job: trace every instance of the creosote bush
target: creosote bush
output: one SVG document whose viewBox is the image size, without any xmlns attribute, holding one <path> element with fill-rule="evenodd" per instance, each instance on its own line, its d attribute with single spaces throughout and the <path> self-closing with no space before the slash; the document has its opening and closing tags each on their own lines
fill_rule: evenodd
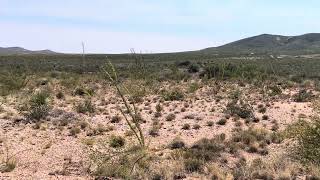
<svg viewBox="0 0 320 180">
<path fill-rule="evenodd" d="M 4 96 L 17 91 L 23 88 L 27 85 L 28 81 L 28 78 L 26 74 L 21 72 L 3 72 L 1 73 L 0 74 L 0 96 Z"/>
<path fill-rule="evenodd" d="M 301 120 L 294 124 L 289 126 L 286 131 L 287 133 L 287 137 L 292 138 L 294 138 L 297 142 L 297 143 L 294 148 L 293 152 L 295 156 L 303 162 L 306 163 L 311 163 L 320 166 L 320 142 L 319 144 L 320 136 L 320 121 L 318 118 L 314 118 L 311 122 L 307 122 L 303 120 Z"/>
</svg>

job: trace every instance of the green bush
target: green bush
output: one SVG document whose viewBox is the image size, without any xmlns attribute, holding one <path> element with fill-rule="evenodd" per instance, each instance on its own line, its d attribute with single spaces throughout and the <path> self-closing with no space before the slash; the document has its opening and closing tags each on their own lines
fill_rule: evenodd
<svg viewBox="0 0 320 180">
<path fill-rule="evenodd" d="M 36 107 L 44 105 L 47 105 L 48 101 L 48 99 L 50 96 L 50 94 L 46 91 L 42 91 L 38 92 L 32 96 L 30 100 L 30 104 L 32 107 Z"/>
<path fill-rule="evenodd" d="M 0 74 L 0 95 L 7 95 L 11 93 L 19 90 L 25 87 L 28 81 L 27 77 L 25 74 L 16 72 L 14 73 L 6 73 L 8 72 Z"/>
<path fill-rule="evenodd" d="M 40 91 L 31 96 L 31 97 L 27 106 L 27 111 L 28 111 L 25 115 L 29 121 L 30 120 L 35 121 L 35 120 L 38 121 L 44 118 L 48 115 L 51 108 L 49 104 L 49 102 L 50 94 L 46 91 Z"/>
<path fill-rule="evenodd" d="M 315 119 L 311 122 L 301 121 L 293 125 L 288 128 L 288 132 L 290 133 L 291 137 L 293 137 L 297 140 L 297 144 L 294 151 L 298 158 L 304 162 L 309 163 L 311 163 L 315 164 L 319 166 L 320 164 L 320 119 Z"/>
</svg>

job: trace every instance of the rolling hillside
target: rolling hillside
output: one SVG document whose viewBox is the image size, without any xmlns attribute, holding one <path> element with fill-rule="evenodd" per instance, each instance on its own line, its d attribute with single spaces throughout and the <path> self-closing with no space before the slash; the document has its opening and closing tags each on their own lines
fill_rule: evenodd
<svg viewBox="0 0 320 180">
<path fill-rule="evenodd" d="M 57 53 L 50 50 L 45 50 L 33 51 L 29 50 L 19 47 L 0 47 L 0 55 L 16 55 L 33 54 L 55 54 Z"/>
<path fill-rule="evenodd" d="M 244 39 L 227 44 L 222 46 L 205 49 L 201 51 L 207 53 L 236 54 L 251 54 L 249 53 L 266 54 L 272 53 L 281 54 L 295 55 L 302 54 L 311 54 L 320 53 L 320 33 L 309 33 L 311 34 L 306 34 L 299 36 L 287 36 L 264 34 Z"/>
</svg>

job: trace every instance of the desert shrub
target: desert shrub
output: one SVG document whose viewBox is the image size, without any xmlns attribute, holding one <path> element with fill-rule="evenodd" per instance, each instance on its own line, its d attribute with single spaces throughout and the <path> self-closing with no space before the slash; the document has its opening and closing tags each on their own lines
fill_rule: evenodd
<svg viewBox="0 0 320 180">
<path fill-rule="evenodd" d="M 91 96 L 94 95 L 95 92 L 93 88 L 80 87 L 76 87 L 73 93 L 73 95 L 79 96 L 83 96 L 87 95 Z"/>
<path fill-rule="evenodd" d="M 237 101 L 231 101 L 231 102 L 227 104 L 226 108 L 226 112 L 232 115 L 236 115 L 240 117 L 245 119 L 248 118 L 253 118 L 254 116 L 252 107 L 249 104 L 241 103 L 238 104 Z"/>
<path fill-rule="evenodd" d="M 59 99 L 64 99 L 65 96 L 62 91 L 60 91 L 56 94 L 56 98 Z"/>
<path fill-rule="evenodd" d="M 155 112 L 154 117 L 157 118 L 161 117 L 162 115 L 162 113 L 160 112 Z"/>
<path fill-rule="evenodd" d="M 197 130 L 201 128 L 202 127 L 198 124 L 194 124 L 193 127 L 193 129 Z"/>
<path fill-rule="evenodd" d="M 262 141 L 266 139 L 268 133 L 267 132 L 267 131 L 261 129 L 257 129 L 249 128 L 248 130 L 244 130 L 239 132 L 233 136 L 233 140 L 235 141 L 239 141 L 244 143 L 245 144 L 251 144 L 257 141 Z"/>
<path fill-rule="evenodd" d="M 204 164 L 203 161 L 196 159 L 185 159 L 184 162 L 184 166 L 186 171 L 189 172 L 197 172 L 201 171 L 203 164 Z"/>
<path fill-rule="evenodd" d="M 109 152 L 99 151 L 92 151 L 90 155 L 91 162 L 96 166 L 93 171 L 93 175 L 100 177 L 106 177 L 118 179 L 145 179 L 144 175 L 150 172 L 149 159 L 145 150 L 137 146 L 133 146 L 126 149 L 122 151 L 119 151 L 124 147 L 113 148 L 113 151 Z M 104 147 L 104 144 L 99 142 L 98 145 Z M 117 154 L 117 156 L 112 156 L 109 154 Z"/>
<path fill-rule="evenodd" d="M 115 148 L 119 148 L 124 146 L 125 144 L 125 139 L 123 137 L 119 136 L 112 135 L 110 138 L 110 139 L 109 143 L 110 147 Z"/>
<path fill-rule="evenodd" d="M 232 92 L 229 97 L 234 100 L 239 100 L 239 99 L 241 96 L 242 92 L 240 90 L 236 90 Z"/>
<path fill-rule="evenodd" d="M 168 114 L 166 117 L 166 121 L 173 121 L 176 117 L 176 115 L 172 113 Z"/>
<path fill-rule="evenodd" d="M 215 138 L 211 139 L 203 138 L 195 143 L 189 148 L 186 149 L 183 155 L 184 158 L 187 159 L 196 159 L 204 161 L 209 161 L 214 160 L 219 157 L 220 157 L 220 153 L 223 152 L 224 148 L 225 148 L 223 143 L 220 138 Z"/>
<path fill-rule="evenodd" d="M 168 91 L 164 91 L 162 94 L 162 98 L 163 97 L 165 101 L 176 101 L 183 100 L 184 96 L 183 91 L 182 93 L 179 89 L 175 89 L 175 90 Z"/>
<path fill-rule="evenodd" d="M 199 72 L 199 70 L 200 68 L 198 64 L 193 63 L 189 65 L 188 68 L 188 72 L 191 73 L 195 73 Z"/>
<path fill-rule="evenodd" d="M 49 104 L 49 100 L 50 94 L 46 91 L 40 91 L 32 95 L 27 105 L 27 113 L 24 115 L 26 116 L 28 120 L 34 121 L 38 121 L 44 118 L 48 115 L 51 108 Z"/>
<path fill-rule="evenodd" d="M 79 125 L 81 129 L 86 129 L 87 128 L 89 124 L 85 121 L 81 121 L 80 120 Z"/>
<path fill-rule="evenodd" d="M 256 129 L 250 128 L 246 130 L 242 130 L 233 134 L 231 138 L 231 141 L 236 143 L 240 146 L 239 147 L 245 150 L 250 153 L 258 153 L 262 155 L 264 155 L 268 154 L 268 151 L 265 146 L 262 146 L 258 147 L 258 144 L 262 145 L 265 144 L 270 144 L 270 138 L 269 134 L 266 130 L 260 129 Z"/>
<path fill-rule="evenodd" d="M 293 95 L 295 96 L 293 97 L 295 102 L 307 102 L 311 100 L 313 96 L 312 92 L 310 91 L 305 90 L 307 89 L 304 89 L 300 90 L 297 94 Z"/>
<path fill-rule="evenodd" d="M 263 114 L 266 113 L 266 109 L 267 111 L 266 107 L 261 106 L 263 107 L 258 107 L 258 112 Z"/>
<path fill-rule="evenodd" d="M 200 85 L 198 83 L 194 82 L 190 84 L 188 88 L 188 92 L 191 93 L 193 93 L 197 91 L 200 87 Z"/>
<path fill-rule="evenodd" d="M 190 124 L 184 124 L 182 127 L 183 130 L 189 130 L 190 128 Z"/>
<path fill-rule="evenodd" d="M 210 64 L 205 67 L 203 72 L 199 75 L 202 77 L 213 78 L 223 78 L 221 79 L 230 78 L 234 78 L 249 79 L 253 79 L 260 76 L 262 74 L 260 69 L 256 66 L 250 64 L 246 65 L 242 64 L 243 65 L 238 65 L 230 63 L 227 64 L 224 63 L 220 64 Z"/>
<path fill-rule="evenodd" d="M 189 79 L 191 77 L 190 73 L 183 71 L 176 67 L 171 67 L 170 72 L 165 74 L 161 73 L 160 75 L 156 77 L 158 81 L 163 81 L 172 80 L 179 81 L 184 80 L 184 81 Z"/>
<path fill-rule="evenodd" d="M 0 95 L 7 95 L 13 92 L 15 92 L 25 87 L 28 81 L 26 74 L 19 72 L 6 72 L 0 74 Z"/>
<path fill-rule="evenodd" d="M 78 127 L 72 127 L 69 131 L 69 132 L 71 136 L 75 136 L 81 132 L 80 128 Z"/>
<path fill-rule="evenodd" d="M 41 105 L 43 106 L 34 107 L 30 108 L 26 116 L 27 118 L 27 119 L 35 121 L 41 120 L 41 119 L 46 117 L 48 115 L 51 108 L 50 107 L 46 105 Z"/>
<path fill-rule="evenodd" d="M 157 125 L 154 124 L 149 131 L 149 135 L 155 137 L 155 136 L 159 136 L 159 129 L 160 129 L 159 125 L 155 124 Z"/>
<path fill-rule="evenodd" d="M 116 115 L 112 117 L 110 122 L 113 123 L 119 123 L 121 121 L 121 117 L 118 115 Z"/>
<path fill-rule="evenodd" d="M 150 84 L 149 85 L 147 81 L 129 81 L 131 82 L 126 82 L 126 84 L 127 90 L 123 90 L 125 93 L 128 90 L 127 94 L 128 92 L 130 96 L 131 97 L 127 100 L 137 103 L 143 102 L 143 98 L 148 94 L 148 90 L 151 89 Z"/>
<path fill-rule="evenodd" d="M 44 105 L 47 105 L 48 103 L 48 99 L 50 96 L 50 94 L 46 91 L 40 91 L 36 93 L 31 97 L 30 101 L 30 105 L 33 107 L 36 107 Z"/>
<path fill-rule="evenodd" d="M 319 166 L 320 164 L 320 145 L 319 141 L 320 137 L 320 120 L 315 118 L 312 122 L 308 122 L 301 120 L 294 124 L 288 127 L 287 132 L 287 137 L 291 137 L 297 140 L 297 144 L 294 148 L 294 155 L 298 158 L 304 162 L 308 163 L 309 162 L 315 164 Z"/>
<path fill-rule="evenodd" d="M 207 126 L 211 127 L 214 126 L 214 122 L 212 121 L 207 121 Z"/>
<path fill-rule="evenodd" d="M 156 112 L 160 112 L 164 109 L 163 108 L 159 102 L 155 107 L 156 108 Z"/>
<path fill-rule="evenodd" d="M 227 122 L 227 120 L 223 118 L 224 119 L 220 119 L 217 123 L 219 125 L 225 125 Z"/>
<path fill-rule="evenodd" d="M 1 162 L 0 163 L 0 171 L 1 173 L 5 173 L 13 171 L 16 167 L 16 162 L 14 158 L 12 157 L 7 157 L 6 159 Z"/>
<path fill-rule="evenodd" d="M 274 96 L 274 95 L 278 95 L 282 93 L 282 91 L 280 87 L 276 85 L 272 86 L 270 86 L 268 87 L 269 91 L 269 95 Z"/>
<path fill-rule="evenodd" d="M 189 61 L 179 61 L 175 62 L 175 65 L 179 67 L 186 66 L 188 66 L 192 63 Z"/>
<path fill-rule="evenodd" d="M 267 115 L 263 115 L 262 118 L 262 120 L 269 120 L 269 116 Z"/>
<path fill-rule="evenodd" d="M 75 108 L 78 113 L 85 113 L 90 112 L 88 113 L 93 113 L 95 112 L 95 108 L 94 103 L 93 105 L 90 99 L 86 99 L 85 101 L 76 105 Z"/>
<path fill-rule="evenodd" d="M 180 139 L 178 138 L 176 138 L 172 140 L 168 146 L 170 149 L 180 149 L 185 147 L 185 143 Z"/>
</svg>

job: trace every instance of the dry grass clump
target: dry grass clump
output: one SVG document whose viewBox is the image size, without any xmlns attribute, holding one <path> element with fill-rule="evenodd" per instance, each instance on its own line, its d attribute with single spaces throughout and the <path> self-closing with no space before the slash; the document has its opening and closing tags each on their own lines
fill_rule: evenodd
<svg viewBox="0 0 320 180">
<path fill-rule="evenodd" d="M 95 107 L 91 100 L 90 99 L 86 99 L 85 101 L 80 103 L 75 106 L 76 111 L 79 113 L 94 113 L 95 111 Z"/>
<path fill-rule="evenodd" d="M 168 114 L 166 117 L 166 121 L 173 121 L 176 117 L 176 115 L 172 113 Z"/>
<path fill-rule="evenodd" d="M 116 115 L 112 117 L 110 122 L 113 123 L 119 123 L 121 121 L 121 117 L 118 115 Z"/>
<path fill-rule="evenodd" d="M 239 102 L 239 103 L 236 101 L 231 101 L 231 102 L 227 104 L 226 108 L 226 112 L 230 114 L 231 115 L 236 115 L 240 117 L 240 118 L 247 119 L 252 119 L 254 118 L 253 109 L 249 104 L 242 101 Z"/>
<path fill-rule="evenodd" d="M 219 125 L 226 125 L 227 121 L 227 119 L 223 118 L 217 121 L 218 126 Z"/>
<path fill-rule="evenodd" d="M 190 124 L 187 123 L 183 125 L 182 128 L 184 130 L 190 130 L 191 127 Z"/>
<path fill-rule="evenodd" d="M 116 138 L 112 141 L 110 141 L 110 146 L 114 147 L 113 150 L 108 150 L 108 147 L 103 146 L 104 147 L 98 148 L 101 150 L 92 150 L 90 156 L 93 166 L 92 174 L 97 177 L 105 178 L 128 179 L 140 179 L 144 177 L 149 171 L 149 164 L 150 160 L 147 157 L 147 152 L 139 147 L 135 146 L 131 147 L 124 147 L 124 142 L 122 138 Z M 102 146 L 104 143 L 99 142 L 97 146 Z"/>
<path fill-rule="evenodd" d="M 210 127 L 214 126 L 214 122 L 212 121 L 208 121 L 207 120 L 206 125 Z"/>
<path fill-rule="evenodd" d="M 301 178 L 302 174 L 308 174 L 312 176 L 306 176 L 306 180 L 310 177 L 317 179 L 319 178 L 319 174 L 312 170 L 307 170 L 303 165 L 298 163 L 289 157 L 290 155 L 283 153 L 278 153 L 273 156 L 271 156 L 265 159 L 257 158 L 251 161 L 247 161 L 241 160 L 237 162 L 236 167 L 231 171 L 235 179 L 294 179 Z"/>
<path fill-rule="evenodd" d="M 168 146 L 170 149 L 180 149 L 185 147 L 185 145 L 184 140 L 183 142 L 180 138 L 176 138 L 172 140 Z"/>
<path fill-rule="evenodd" d="M 109 143 L 110 147 L 115 148 L 119 148 L 124 146 L 125 144 L 125 139 L 123 137 L 119 136 L 112 135 L 110 138 L 110 139 Z"/>
<path fill-rule="evenodd" d="M 250 128 L 247 130 L 242 130 L 238 132 L 237 132 L 231 137 L 231 141 L 236 143 L 238 147 L 250 153 L 258 153 L 262 155 L 264 155 L 268 154 L 267 145 L 271 143 L 279 143 L 280 140 L 281 142 L 281 138 L 276 134 L 271 134 L 267 131 L 262 129 L 256 129 Z"/>
<path fill-rule="evenodd" d="M 39 121 L 44 118 L 48 115 L 51 108 L 49 104 L 49 101 L 50 95 L 48 91 L 39 91 L 32 95 L 29 101 L 25 106 L 27 111 L 25 114 L 27 120 L 32 121 Z"/>
<path fill-rule="evenodd" d="M 223 152 L 225 147 L 222 139 L 218 136 L 217 138 L 209 139 L 205 138 L 198 141 L 188 148 L 184 148 L 180 150 L 180 154 L 183 160 L 184 166 L 185 171 L 190 172 L 202 172 L 204 164 L 208 162 L 214 161 L 221 157 L 221 153 Z M 184 147 L 184 143 L 179 142 L 175 142 L 175 144 L 177 148 L 172 148 L 175 149 L 183 147 Z"/>
<path fill-rule="evenodd" d="M 184 99 L 184 94 L 181 90 L 177 89 L 173 89 L 175 90 L 165 90 L 162 92 L 162 96 L 165 101 L 179 101 Z"/>
<path fill-rule="evenodd" d="M 314 96 L 312 92 L 305 89 L 300 90 L 297 94 L 296 93 L 293 97 L 294 101 L 297 102 L 308 102 L 312 100 Z"/>
</svg>

